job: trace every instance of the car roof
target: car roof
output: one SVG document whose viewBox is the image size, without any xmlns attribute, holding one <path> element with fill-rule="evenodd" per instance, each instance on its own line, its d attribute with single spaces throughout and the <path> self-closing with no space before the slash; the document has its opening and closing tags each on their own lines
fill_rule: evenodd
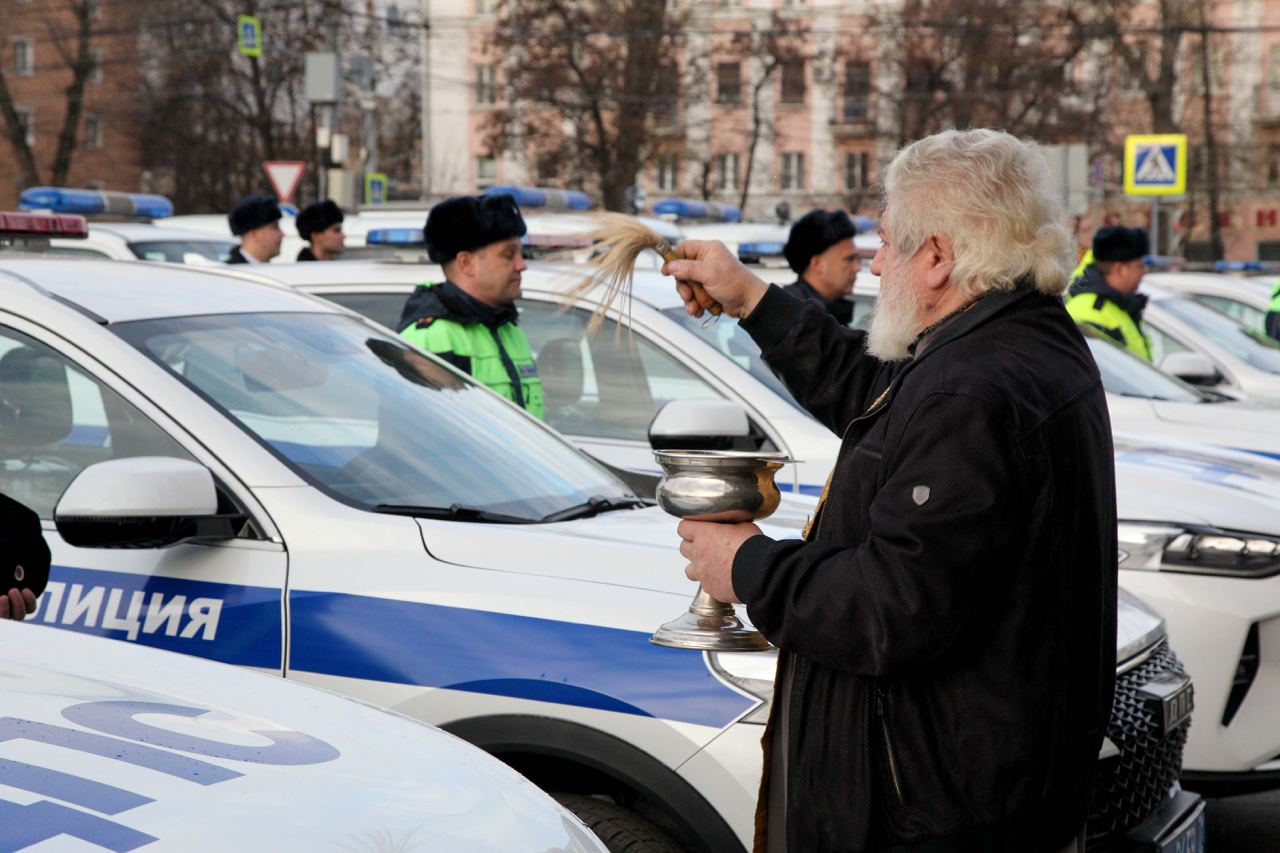
<svg viewBox="0 0 1280 853">
<path fill-rule="evenodd" d="M 1142 288 L 1146 288 L 1148 283 L 1175 291 L 1190 290 L 1200 287 L 1236 289 L 1249 292 L 1253 295 L 1261 294 L 1269 297 L 1273 284 L 1270 279 L 1250 278 L 1226 274 L 1191 272 L 1163 272 L 1144 275 Z"/>
<path fill-rule="evenodd" d="M 212 242 L 222 243 L 235 242 L 230 236 L 222 237 L 206 232 L 140 222 L 91 222 L 89 224 L 90 235 L 96 232 L 104 232 L 118 236 L 128 242 L 163 241 Z"/>
<path fill-rule="evenodd" d="M 17 256 L 0 258 L 0 303 L 14 307 L 24 299 L 49 297 L 78 306 L 109 323 L 156 318 L 210 314 L 279 312 L 314 312 L 333 313 L 339 309 L 259 277 L 235 271 L 163 263 Z"/>
</svg>

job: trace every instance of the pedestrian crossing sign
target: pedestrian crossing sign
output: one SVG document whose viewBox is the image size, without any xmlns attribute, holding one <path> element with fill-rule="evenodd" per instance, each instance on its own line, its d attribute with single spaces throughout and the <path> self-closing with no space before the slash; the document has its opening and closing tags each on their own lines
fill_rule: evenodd
<svg viewBox="0 0 1280 853">
<path fill-rule="evenodd" d="M 1125 194 L 1144 196 L 1183 195 L 1186 189 L 1187 153 L 1187 137 L 1183 134 L 1159 134 L 1155 135 L 1128 135 L 1125 141 Z"/>
</svg>

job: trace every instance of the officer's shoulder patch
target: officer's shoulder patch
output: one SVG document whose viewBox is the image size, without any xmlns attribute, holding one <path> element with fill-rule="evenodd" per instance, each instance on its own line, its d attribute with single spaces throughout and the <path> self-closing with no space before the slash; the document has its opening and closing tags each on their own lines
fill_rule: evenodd
<svg viewBox="0 0 1280 853">
<path fill-rule="evenodd" d="M 415 328 L 420 329 L 428 328 L 436 319 L 434 316 L 424 316 L 415 321 Z"/>
</svg>

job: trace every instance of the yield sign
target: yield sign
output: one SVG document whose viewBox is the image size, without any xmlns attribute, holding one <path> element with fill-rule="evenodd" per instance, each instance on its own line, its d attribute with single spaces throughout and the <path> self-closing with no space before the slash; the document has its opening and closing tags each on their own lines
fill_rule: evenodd
<svg viewBox="0 0 1280 853">
<path fill-rule="evenodd" d="M 263 167 L 281 204 L 289 201 L 296 189 L 301 179 L 306 164 L 301 161 L 264 161 Z"/>
</svg>

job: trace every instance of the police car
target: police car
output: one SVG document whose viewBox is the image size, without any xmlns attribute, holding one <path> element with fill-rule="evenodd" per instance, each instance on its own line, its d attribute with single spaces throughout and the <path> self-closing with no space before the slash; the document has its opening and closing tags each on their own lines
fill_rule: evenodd
<svg viewBox="0 0 1280 853">
<path fill-rule="evenodd" d="M 1260 277 L 1223 273 L 1189 273 L 1172 275 L 1149 273 L 1150 279 L 1162 288 L 1187 297 L 1227 315 L 1249 329 L 1261 332 L 1265 331 L 1265 317 L 1270 309 L 1276 284 L 1275 277 L 1280 271 L 1273 265 L 1264 266 L 1265 262 L 1220 262 L 1223 267 L 1242 273 L 1250 272 L 1257 273 L 1264 269 L 1271 269 L 1272 276 Z"/>
<path fill-rule="evenodd" d="M 565 293 L 585 274 L 578 266 L 535 264 L 524 274 L 520 321 L 536 354 L 544 390 L 547 421 L 597 458 L 619 468 L 654 472 L 648 441 L 655 415 L 685 401 L 729 400 L 747 412 L 739 432 L 731 436 L 714 423 L 704 423 L 700 439 L 736 442 L 736 446 L 781 451 L 800 461 L 779 474 L 778 480 L 801 494 L 817 495 L 836 458 L 839 440 L 800 408 L 762 360 L 753 340 L 728 316 L 712 322 L 688 317 L 668 278 L 638 271 L 625 331 L 611 318 L 593 338 L 585 334 L 594 302 L 571 306 Z M 1122 519 L 1163 523 L 1170 542 L 1185 532 L 1199 537 L 1215 530 L 1250 531 L 1257 536 L 1232 539 L 1236 559 L 1265 543 L 1280 544 L 1280 470 L 1271 458 L 1280 453 L 1280 414 L 1231 403 L 1210 403 L 1205 396 L 1098 340 L 1092 343 L 1104 373 L 1117 437 L 1117 479 Z M 1280 688 L 1280 679 L 1251 663 L 1250 632 L 1280 616 L 1280 554 L 1255 573 L 1237 576 L 1185 562 L 1155 572 L 1135 561 L 1124 567 L 1124 580 L 1170 619 L 1172 639 L 1196 680 L 1201 711 L 1186 754 L 1186 767 L 1226 780 L 1279 782 L 1280 732 L 1268 721 L 1270 690 Z M 275 277 L 395 327 L 404 298 L 415 283 L 440 279 L 439 267 L 345 262 L 320 269 L 280 269 Z M 879 280 L 864 272 L 854 293 L 859 318 L 870 310 Z M 1232 604 L 1231 614 L 1205 610 L 1207 598 L 1186 593 L 1206 583 Z M 1146 529 L 1125 525 L 1121 539 L 1148 549 Z M 1272 653 L 1280 658 L 1280 633 Z"/>
<path fill-rule="evenodd" d="M 1194 299 L 1189 296 L 1190 289 L 1203 290 L 1194 281 L 1205 277 L 1194 273 L 1149 273 L 1143 280 L 1141 290 L 1149 299 L 1143 318 L 1144 329 L 1151 341 L 1153 361 L 1163 369 L 1196 384 L 1234 395 L 1272 404 L 1280 402 L 1280 344 L 1267 337 L 1260 327 L 1229 316 L 1203 297 Z"/>
<path fill-rule="evenodd" d="M 653 628 L 687 610 L 692 589 L 684 574 L 673 521 L 545 426 L 389 332 L 338 307 L 241 272 L 217 273 L 173 266 L 4 257 L 0 261 L 0 392 L 5 396 L 0 489 L 39 510 L 56 564 L 33 622 L 211 658 L 348 693 L 439 725 L 492 752 L 614 838 L 645 836 L 655 850 L 735 850 L 749 846 L 761 758 L 758 746 L 775 674 L 771 654 L 705 654 L 651 645 Z M 1195 807 L 1168 794 L 1176 779 L 1190 697 L 1158 618 L 1126 599 L 1117 656 L 1123 696 L 1104 756 L 1096 834 L 1177 835 L 1150 815 L 1162 806 Z M 786 504 L 763 525 L 774 537 L 797 536 L 813 501 Z M 1167 703 L 1142 692 L 1157 681 L 1175 688 Z M 1175 825 L 1183 838 L 1201 825 Z"/>
<path fill-rule="evenodd" d="M 572 814 L 497 760 L 451 736 L 407 718 L 318 690 L 214 663 L 39 626 L 0 622 L 0 726 L 5 850 L 235 850 L 408 849 L 423 843 L 436 850 L 602 853 L 606 849 Z"/>
<path fill-rule="evenodd" d="M 19 202 L 24 210 L 79 215 L 89 218 L 88 235 L 76 238 L 59 238 L 52 240 L 48 251 L 57 254 L 116 259 L 136 259 L 184 263 L 209 264 L 226 261 L 237 242 L 229 237 L 212 236 L 198 231 L 157 225 L 152 220 L 172 216 L 173 204 L 164 196 L 51 187 L 32 187 L 21 192 Z"/>
</svg>

